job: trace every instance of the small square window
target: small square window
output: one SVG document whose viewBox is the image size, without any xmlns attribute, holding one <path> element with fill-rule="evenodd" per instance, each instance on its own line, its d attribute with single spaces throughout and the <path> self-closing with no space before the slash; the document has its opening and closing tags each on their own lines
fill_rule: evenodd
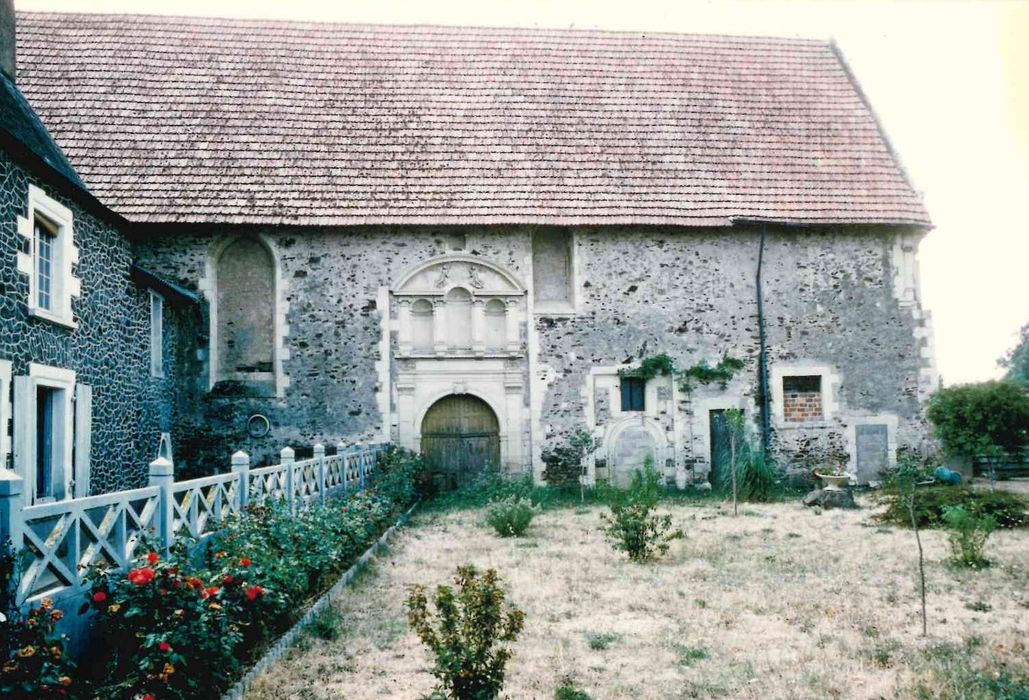
<svg viewBox="0 0 1029 700">
<path fill-rule="evenodd" d="M 821 392 L 821 375 L 809 375 L 807 376 L 789 376 L 783 377 L 783 387 L 784 393 L 800 393 Z"/>
<path fill-rule="evenodd" d="M 624 412 L 634 411 L 641 412 L 645 410 L 645 389 L 646 383 L 644 379 L 636 377 L 623 377 L 621 380 L 621 410 Z"/>
</svg>

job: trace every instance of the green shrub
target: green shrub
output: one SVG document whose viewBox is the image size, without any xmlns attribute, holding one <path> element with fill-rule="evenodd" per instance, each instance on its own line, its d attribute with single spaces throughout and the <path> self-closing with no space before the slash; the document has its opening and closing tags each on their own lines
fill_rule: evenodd
<svg viewBox="0 0 1029 700">
<path fill-rule="evenodd" d="M 988 561 L 983 557 L 983 550 L 989 536 L 997 527 L 996 519 L 990 515 L 976 515 L 961 506 L 945 507 L 943 518 L 948 530 L 948 537 L 951 548 L 951 560 L 955 565 L 973 568 L 982 568 L 988 565 Z"/>
<path fill-rule="evenodd" d="M 498 535 L 502 537 L 519 537 L 525 533 L 532 520 L 539 511 L 539 507 L 533 505 L 531 501 L 523 497 L 517 496 L 511 496 L 494 502 L 487 507 L 486 514 L 486 522 L 494 528 Z"/>
<path fill-rule="evenodd" d="M 633 475 L 631 484 L 628 490 L 609 489 L 610 513 L 600 515 L 606 524 L 601 527 L 616 550 L 625 551 L 633 562 L 646 562 L 667 552 L 670 541 L 685 536 L 681 530 L 673 530 L 671 515 L 657 515 L 654 510 L 663 490 L 662 478 L 654 468 L 652 459 L 648 456 L 642 471 L 637 470 Z"/>
<path fill-rule="evenodd" d="M 410 450 L 389 445 L 380 456 L 375 469 L 372 473 L 371 486 L 374 490 L 401 508 L 421 499 L 432 497 L 432 484 L 428 467 L 421 455 Z"/>
<path fill-rule="evenodd" d="M 935 393 L 930 401 L 927 415 L 934 425 L 936 436 L 941 442 L 946 453 L 953 455 L 994 455 L 1004 452 L 1016 452 L 1029 443 L 1029 390 L 1012 383 L 991 381 L 942 389 Z"/>
<path fill-rule="evenodd" d="M 752 502 L 769 502 L 774 500 L 781 490 L 778 481 L 778 474 L 774 460 L 758 446 L 753 445 L 750 441 L 743 441 L 737 460 L 737 497 L 739 501 Z M 726 459 L 722 461 L 718 482 L 723 491 L 729 489 L 731 484 L 731 466 Z"/>
<path fill-rule="evenodd" d="M 914 493 L 915 516 L 919 527 L 928 528 L 944 527 L 943 517 L 946 508 L 960 506 L 976 516 L 992 516 L 996 521 L 997 527 L 1005 529 L 1029 526 L 1029 501 L 1023 496 L 1008 491 L 977 489 L 955 486 L 929 486 L 917 488 Z M 878 517 L 880 521 L 906 527 L 912 526 L 905 495 L 899 491 L 887 490 L 879 498 L 886 508 Z"/>
<path fill-rule="evenodd" d="M 500 587 L 496 571 L 489 569 L 481 575 L 472 565 L 458 567 L 455 581 L 457 592 L 450 586 L 438 586 L 434 597 L 435 613 L 430 611 L 426 587 L 419 585 L 411 586 L 407 602 L 409 625 L 436 658 L 432 673 L 440 681 L 437 690 L 452 700 L 495 700 L 503 687 L 506 665 L 511 656 L 511 650 L 501 642 L 514 642 L 524 625 L 524 614 L 514 606 L 505 606 L 505 594 Z"/>
<path fill-rule="evenodd" d="M 557 689 L 555 693 L 555 700 L 592 700 L 590 695 L 576 686 L 572 678 L 566 676 L 562 681 L 561 685 Z"/>
</svg>

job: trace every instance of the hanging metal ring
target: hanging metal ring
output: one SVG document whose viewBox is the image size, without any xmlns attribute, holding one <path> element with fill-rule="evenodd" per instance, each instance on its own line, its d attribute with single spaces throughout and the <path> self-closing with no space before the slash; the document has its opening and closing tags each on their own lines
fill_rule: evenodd
<svg viewBox="0 0 1029 700">
<path fill-rule="evenodd" d="M 253 438 L 261 438 L 266 436 L 270 433 L 271 427 L 269 419 L 265 416 L 261 414 L 254 414 L 247 420 L 246 429 L 249 436 Z"/>
</svg>

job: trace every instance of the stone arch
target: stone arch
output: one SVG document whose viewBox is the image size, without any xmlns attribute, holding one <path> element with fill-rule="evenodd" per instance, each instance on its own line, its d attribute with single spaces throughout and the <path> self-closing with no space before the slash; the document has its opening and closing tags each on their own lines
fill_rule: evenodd
<svg viewBox="0 0 1029 700">
<path fill-rule="evenodd" d="M 412 346 L 420 350 L 431 350 L 434 342 L 434 309 L 432 303 L 426 299 L 416 299 L 411 305 L 411 330 Z"/>
<path fill-rule="evenodd" d="M 463 254 L 453 254 L 435 257 L 418 264 L 401 275 L 392 287 L 392 291 L 413 293 L 417 291 L 444 294 L 454 287 L 463 286 L 472 288 L 474 294 L 484 289 L 495 293 L 524 294 L 526 288 L 514 274 L 494 262 L 478 256 Z"/>
<path fill-rule="evenodd" d="M 471 292 L 462 286 L 454 286 L 445 294 L 444 301 L 446 341 L 450 347 L 457 349 L 470 349 L 472 345 L 472 306 L 473 300 Z"/>
<path fill-rule="evenodd" d="M 622 486 L 628 485 L 634 471 L 643 467 L 646 456 L 650 455 L 654 461 L 654 466 L 662 475 L 665 470 L 664 462 L 667 449 L 667 440 L 661 427 L 649 417 L 633 416 L 616 421 L 609 426 L 604 438 L 609 479 L 616 484 Z"/>
<path fill-rule="evenodd" d="M 491 349 L 499 349 L 506 346 L 506 322 L 507 306 L 501 299 L 492 299 L 485 303 L 484 311 L 485 325 L 484 339 L 486 348 Z"/>
</svg>

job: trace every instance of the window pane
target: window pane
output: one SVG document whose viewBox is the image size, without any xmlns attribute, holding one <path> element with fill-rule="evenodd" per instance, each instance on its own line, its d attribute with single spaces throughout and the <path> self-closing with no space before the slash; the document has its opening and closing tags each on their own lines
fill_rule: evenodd
<svg viewBox="0 0 1029 700">
<path fill-rule="evenodd" d="M 621 381 L 621 411 L 645 411 L 645 382 L 643 379 L 634 377 L 624 377 Z"/>
<path fill-rule="evenodd" d="M 151 376 L 160 377 L 163 373 L 163 298 L 158 294 L 151 292 L 150 298 L 151 304 Z"/>
<path fill-rule="evenodd" d="M 35 220 L 37 292 L 36 306 L 48 310 L 52 310 L 53 286 L 54 247 L 56 239 L 55 232 L 51 226 L 38 216 Z"/>
</svg>

